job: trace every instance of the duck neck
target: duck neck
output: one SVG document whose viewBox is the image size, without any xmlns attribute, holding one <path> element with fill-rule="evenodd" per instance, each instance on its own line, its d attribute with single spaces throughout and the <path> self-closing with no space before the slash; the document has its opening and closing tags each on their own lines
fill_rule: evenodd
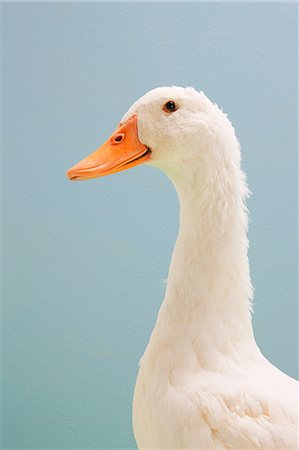
<svg viewBox="0 0 299 450">
<path fill-rule="evenodd" d="M 230 163 L 221 165 L 221 170 L 213 165 L 211 169 L 196 167 L 196 162 L 190 170 L 185 171 L 188 176 L 184 176 L 184 170 L 178 175 L 170 176 L 177 190 L 180 202 L 180 227 L 170 267 L 165 298 L 159 313 L 156 327 L 160 330 L 160 339 L 162 334 L 172 342 L 175 336 L 179 339 L 189 337 L 191 342 L 196 342 L 197 347 L 222 347 L 224 340 L 231 347 L 241 342 L 254 342 L 251 320 L 251 304 L 252 290 L 247 253 L 248 246 L 247 233 L 247 213 L 244 201 L 247 191 L 244 174 L 238 166 Z M 208 179 L 206 173 L 210 173 Z"/>
</svg>

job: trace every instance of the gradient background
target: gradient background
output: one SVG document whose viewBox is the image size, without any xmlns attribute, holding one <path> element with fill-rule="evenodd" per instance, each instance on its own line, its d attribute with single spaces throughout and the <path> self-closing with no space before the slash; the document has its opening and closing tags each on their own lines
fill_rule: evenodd
<svg viewBox="0 0 299 450">
<path fill-rule="evenodd" d="M 2 376 L 3 448 L 135 448 L 131 426 L 131 404 L 138 362 L 148 341 L 164 291 L 164 283 L 178 227 L 178 206 L 175 191 L 164 175 L 149 167 L 141 167 L 106 178 L 82 183 L 70 183 L 65 176 L 66 169 L 88 154 L 107 138 L 131 103 L 148 90 L 161 85 L 190 85 L 203 90 L 229 114 L 242 144 L 243 163 L 253 195 L 248 204 L 251 213 L 250 234 L 250 257 L 255 296 L 254 326 L 256 338 L 265 355 L 284 372 L 297 376 L 297 288 L 296 283 L 297 167 L 297 4 L 203 3 L 194 4 L 79 3 L 2 4 L 3 69 L 2 90 L 4 104 L 3 119 L 3 195 L 4 298 L 2 306 Z"/>
</svg>

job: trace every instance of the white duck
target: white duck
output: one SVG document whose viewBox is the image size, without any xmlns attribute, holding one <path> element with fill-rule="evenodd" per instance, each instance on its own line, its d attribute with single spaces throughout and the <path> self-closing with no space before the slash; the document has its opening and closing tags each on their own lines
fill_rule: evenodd
<svg viewBox="0 0 299 450">
<path fill-rule="evenodd" d="M 79 180 L 102 176 L 144 163 L 157 167 L 166 173 L 176 187 L 180 201 L 180 229 L 172 257 L 165 296 L 151 338 L 141 361 L 135 389 L 133 405 L 133 429 L 139 449 L 297 449 L 297 382 L 281 372 L 267 361 L 258 348 L 254 338 L 251 321 L 251 306 L 252 290 L 247 253 L 247 212 L 244 201 L 248 193 L 244 174 L 240 168 L 240 149 L 234 130 L 226 115 L 202 93 L 191 88 L 163 87 L 150 91 L 131 106 L 116 131 L 103 146 L 68 171 L 69 179 Z"/>
</svg>

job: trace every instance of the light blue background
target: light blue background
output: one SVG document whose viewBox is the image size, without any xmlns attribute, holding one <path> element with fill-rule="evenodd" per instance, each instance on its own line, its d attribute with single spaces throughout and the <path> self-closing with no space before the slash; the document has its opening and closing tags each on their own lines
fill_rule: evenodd
<svg viewBox="0 0 299 450">
<path fill-rule="evenodd" d="M 250 235 L 250 260 L 255 293 L 254 327 L 257 340 L 265 355 L 282 370 L 296 377 L 297 368 L 296 243 L 297 206 L 296 191 L 297 55 L 296 43 L 297 9 L 295 4 L 241 4 L 236 3 L 160 4 L 115 3 L 47 4 L 3 4 L 3 70 L 2 91 L 4 103 L 3 125 L 4 269 L 4 292 L 2 328 L 3 447 L 66 448 L 133 448 L 135 444 L 131 429 L 131 403 L 138 361 L 148 341 L 164 291 L 169 262 L 178 227 L 178 206 L 175 191 L 165 176 L 152 168 L 142 167 L 106 178 L 82 183 L 70 183 L 65 176 L 66 169 L 88 154 L 107 138 L 131 103 L 148 90 L 159 85 L 190 85 L 203 90 L 228 113 L 235 126 L 242 146 L 243 162 L 253 195 L 248 205 L 251 212 Z"/>
</svg>

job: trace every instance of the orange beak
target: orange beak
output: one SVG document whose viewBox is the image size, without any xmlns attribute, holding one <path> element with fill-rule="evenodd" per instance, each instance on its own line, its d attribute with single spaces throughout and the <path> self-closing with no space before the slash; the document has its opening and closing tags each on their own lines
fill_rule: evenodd
<svg viewBox="0 0 299 450">
<path fill-rule="evenodd" d="M 70 180 L 84 180 L 103 176 L 122 171 L 146 162 L 150 157 L 151 152 L 149 148 L 140 142 L 138 138 L 137 123 L 137 114 L 133 114 L 125 123 L 120 125 L 107 141 L 93 153 L 68 170 L 67 175 Z"/>
</svg>

